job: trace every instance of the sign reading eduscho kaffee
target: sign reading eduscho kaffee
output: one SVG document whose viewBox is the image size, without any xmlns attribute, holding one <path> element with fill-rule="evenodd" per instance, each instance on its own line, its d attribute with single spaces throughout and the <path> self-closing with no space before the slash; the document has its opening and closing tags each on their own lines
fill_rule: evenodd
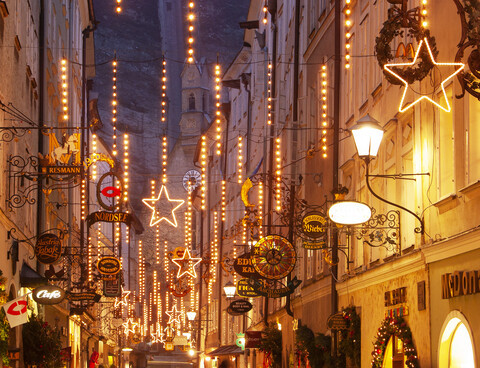
<svg viewBox="0 0 480 368">
<path fill-rule="evenodd" d="M 35 288 L 32 293 L 33 298 L 37 303 L 41 304 L 50 305 L 57 304 L 63 301 L 66 295 L 64 290 L 56 286 L 52 285 L 46 285 Z"/>
<path fill-rule="evenodd" d="M 101 257 L 103 258 L 99 259 L 97 263 L 97 267 L 100 273 L 104 275 L 113 275 L 117 274 L 120 270 L 121 268 L 121 264 L 119 260 L 117 258 L 113 257 Z"/>
<path fill-rule="evenodd" d="M 54 263 L 61 257 L 62 251 L 62 245 L 60 240 L 58 236 L 54 234 L 42 234 L 37 240 L 34 250 L 35 255 L 40 263 L 46 264 L 50 264 Z"/>
</svg>

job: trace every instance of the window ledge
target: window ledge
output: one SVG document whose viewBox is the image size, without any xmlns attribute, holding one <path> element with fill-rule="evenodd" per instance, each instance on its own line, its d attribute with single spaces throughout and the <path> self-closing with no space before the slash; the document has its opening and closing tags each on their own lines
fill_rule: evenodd
<svg viewBox="0 0 480 368">
<path fill-rule="evenodd" d="M 454 200 L 458 199 L 457 195 L 453 193 L 442 198 L 433 204 L 433 205 L 441 210 L 445 209 L 446 210 L 451 209 L 450 206 L 452 206 Z"/>
<path fill-rule="evenodd" d="M 472 195 L 479 194 L 480 192 L 480 180 L 477 181 L 468 185 L 464 187 L 459 190 L 460 192 L 466 195 Z"/>
</svg>

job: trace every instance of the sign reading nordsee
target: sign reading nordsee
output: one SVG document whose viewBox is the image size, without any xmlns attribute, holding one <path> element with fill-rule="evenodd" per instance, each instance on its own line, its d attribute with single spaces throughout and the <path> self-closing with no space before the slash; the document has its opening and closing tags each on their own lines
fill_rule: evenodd
<svg viewBox="0 0 480 368">
<path fill-rule="evenodd" d="M 44 264 L 50 264 L 56 262 L 61 256 L 62 251 L 62 247 L 61 242 L 58 236 L 54 234 L 42 234 L 37 240 L 34 250 L 35 255 L 38 261 Z"/>
<path fill-rule="evenodd" d="M 63 301 L 66 295 L 64 290 L 56 286 L 52 285 L 46 285 L 35 288 L 32 294 L 34 299 L 37 303 L 41 304 L 50 305 L 57 304 Z"/>
<path fill-rule="evenodd" d="M 111 223 L 116 222 L 121 222 L 127 224 L 129 227 L 133 218 L 131 214 L 122 212 L 117 212 L 97 211 L 99 212 L 94 212 L 88 215 L 86 220 L 89 227 L 97 222 L 107 222 Z"/>
</svg>

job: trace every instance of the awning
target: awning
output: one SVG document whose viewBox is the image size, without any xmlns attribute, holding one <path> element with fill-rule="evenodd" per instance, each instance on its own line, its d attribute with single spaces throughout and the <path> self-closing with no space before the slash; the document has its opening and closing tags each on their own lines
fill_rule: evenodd
<svg viewBox="0 0 480 368">
<path fill-rule="evenodd" d="M 243 354 L 243 350 L 239 347 L 235 345 L 225 345 L 227 346 L 222 346 L 206 354 L 207 355 L 212 356 L 233 355 L 238 355 Z"/>
<path fill-rule="evenodd" d="M 39 274 L 26 263 L 23 263 L 20 273 L 20 283 L 22 287 L 24 287 L 35 288 L 39 286 L 46 285 L 47 283 L 47 279 Z"/>
</svg>

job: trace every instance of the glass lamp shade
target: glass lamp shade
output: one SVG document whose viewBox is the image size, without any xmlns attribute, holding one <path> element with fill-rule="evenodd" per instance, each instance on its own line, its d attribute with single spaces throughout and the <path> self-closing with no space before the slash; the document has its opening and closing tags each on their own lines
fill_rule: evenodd
<svg viewBox="0 0 480 368">
<path fill-rule="evenodd" d="M 187 319 L 190 321 L 194 321 L 196 317 L 196 312 L 194 311 L 188 311 L 187 313 L 186 311 Z"/>
<path fill-rule="evenodd" d="M 235 296 L 236 288 L 234 284 L 230 281 L 224 286 L 224 288 L 225 294 L 227 298 L 232 298 Z"/>
<path fill-rule="evenodd" d="M 334 222 L 339 224 L 346 225 L 356 225 L 361 224 L 366 222 L 370 219 L 372 214 L 371 210 L 369 206 L 363 203 L 355 201 L 340 201 L 335 203 L 329 208 L 328 213 L 329 218 Z"/>
<path fill-rule="evenodd" d="M 358 123 L 351 128 L 351 129 L 359 157 L 376 157 L 378 152 L 379 147 L 383 137 L 384 131 L 379 122 L 368 114 L 356 122 Z"/>
</svg>

